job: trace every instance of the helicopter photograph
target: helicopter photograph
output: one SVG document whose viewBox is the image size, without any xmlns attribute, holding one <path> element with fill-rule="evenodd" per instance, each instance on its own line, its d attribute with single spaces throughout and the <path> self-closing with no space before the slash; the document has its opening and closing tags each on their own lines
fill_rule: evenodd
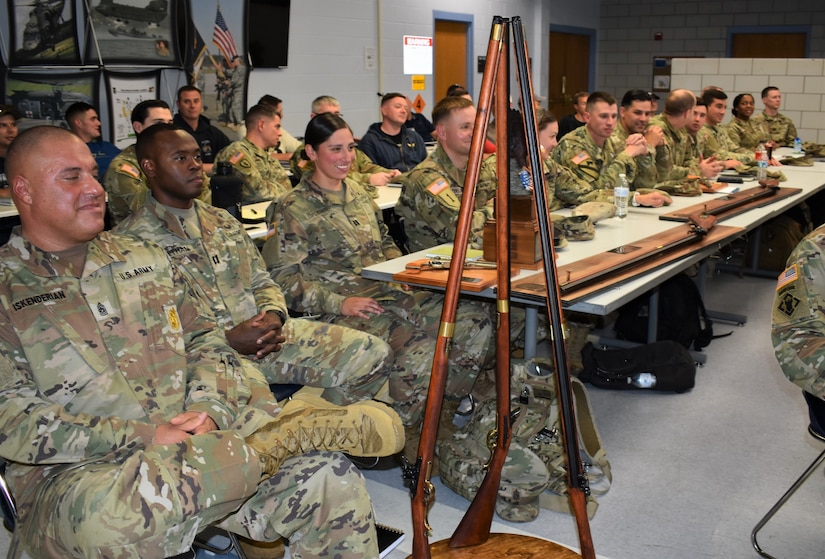
<svg viewBox="0 0 825 559">
<path fill-rule="evenodd" d="M 6 79 L 5 103 L 16 107 L 23 117 L 20 123 L 22 129 L 44 124 L 67 128 L 64 116 L 67 108 L 75 102 L 85 102 L 96 106 L 97 74 L 91 74 L 87 76 L 81 75 L 67 76 L 11 75 Z"/>
<path fill-rule="evenodd" d="M 99 51 L 100 57 L 107 61 L 121 61 L 142 60 L 157 61 L 164 64 L 178 63 L 175 49 L 170 49 L 168 45 L 174 45 L 172 27 L 174 16 L 169 0 L 91 0 L 90 5 L 92 26 L 94 30 L 93 39 L 87 42 L 89 59 L 96 59 Z"/>
<path fill-rule="evenodd" d="M 60 0 L 14 0 L 10 21 L 13 47 L 11 54 L 13 65 L 49 63 L 74 64 L 79 63 L 79 53 L 76 32 L 75 2 Z"/>
</svg>

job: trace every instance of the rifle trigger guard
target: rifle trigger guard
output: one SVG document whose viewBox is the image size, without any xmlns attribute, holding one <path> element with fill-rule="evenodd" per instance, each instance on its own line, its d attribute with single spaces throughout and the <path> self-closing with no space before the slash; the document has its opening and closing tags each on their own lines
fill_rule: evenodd
<svg viewBox="0 0 825 559">
<path fill-rule="evenodd" d="M 429 513 L 435 501 L 436 487 L 431 483 L 432 462 L 428 462 L 424 484 L 423 502 L 425 507 L 424 524 L 424 528 L 427 535 L 428 536 L 432 535 L 432 528 L 428 520 Z"/>
<path fill-rule="evenodd" d="M 489 431 L 487 437 L 487 446 L 490 451 L 490 457 L 487 462 L 483 466 L 483 470 L 486 471 L 490 468 L 492 461 L 494 451 L 497 446 L 498 442 L 498 430 L 494 428 Z"/>
</svg>

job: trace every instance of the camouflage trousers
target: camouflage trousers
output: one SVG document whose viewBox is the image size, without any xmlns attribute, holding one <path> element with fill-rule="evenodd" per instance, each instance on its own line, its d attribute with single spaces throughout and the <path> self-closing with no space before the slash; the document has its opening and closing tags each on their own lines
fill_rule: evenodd
<svg viewBox="0 0 825 559">
<path fill-rule="evenodd" d="M 378 554 L 371 504 L 360 472 L 340 453 L 311 453 L 285 461 L 277 475 L 262 481 L 259 458 L 235 431 L 220 431 L 192 437 L 176 445 L 160 445 L 137 451 L 118 462 L 89 463 L 67 469 L 44 481 L 34 494 L 34 502 L 21 503 L 22 515 L 14 535 L 17 557 L 22 555 L 21 544 L 31 557 L 59 559 L 72 558 L 142 559 L 170 557 L 188 550 L 196 534 L 212 523 L 257 541 L 273 541 L 283 537 L 289 539 L 292 557 L 375 558 Z"/>
<path fill-rule="evenodd" d="M 323 388 L 322 397 L 328 401 L 340 405 L 371 399 L 387 380 L 389 372 L 387 365 L 391 349 L 388 344 L 378 337 L 361 331 L 332 324 L 299 318 L 290 318 L 283 329 L 286 340 L 280 352 L 270 354 L 258 363 L 269 383 L 284 384 L 292 383 Z"/>
<path fill-rule="evenodd" d="M 399 415 L 405 426 L 414 426 L 421 422 L 428 391 L 443 303 L 443 295 L 426 291 L 400 292 L 396 294 L 376 298 L 386 311 L 368 319 L 339 315 L 322 314 L 320 320 L 333 322 L 379 336 L 389 344 L 393 353 L 390 363 L 389 390 L 390 404 Z M 494 325 L 489 304 L 473 301 L 461 301 L 457 309 L 454 334 L 448 360 L 449 369 L 445 391 L 445 397 L 461 398 L 470 392 L 480 371 L 492 366 L 495 347 L 493 341 Z"/>
</svg>

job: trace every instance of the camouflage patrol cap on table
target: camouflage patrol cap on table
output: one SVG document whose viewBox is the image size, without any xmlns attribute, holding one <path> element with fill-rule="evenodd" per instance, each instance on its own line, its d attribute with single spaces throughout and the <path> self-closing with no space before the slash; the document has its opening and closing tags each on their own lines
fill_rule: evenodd
<svg viewBox="0 0 825 559">
<path fill-rule="evenodd" d="M 591 219 L 588 215 L 580 215 L 567 217 L 559 214 L 551 214 L 550 217 L 554 226 L 554 234 L 557 227 L 560 226 L 566 239 L 572 241 L 581 241 L 592 240 L 595 236 L 595 228 Z"/>
<path fill-rule="evenodd" d="M 814 162 L 812 157 L 808 155 L 797 157 L 789 156 L 784 158 L 779 161 L 784 166 L 795 166 L 810 167 L 814 165 Z"/>
<path fill-rule="evenodd" d="M 615 216 L 616 209 L 614 204 L 609 202 L 586 202 L 573 209 L 571 213 L 573 216 L 584 215 L 589 216 L 593 224 L 595 224 L 604 219 L 611 218 Z"/>
</svg>

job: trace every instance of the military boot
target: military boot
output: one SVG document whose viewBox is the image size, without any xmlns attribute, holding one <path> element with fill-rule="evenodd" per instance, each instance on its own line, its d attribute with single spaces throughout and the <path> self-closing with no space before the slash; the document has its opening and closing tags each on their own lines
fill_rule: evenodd
<svg viewBox="0 0 825 559">
<path fill-rule="evenodd" d="M 274 475 L 285 459 L 315 450 L 340 451 L 356 456 L 365 457 L 388 456 L 400 452 L 404 446 L 405 440 L 404 428 L 397 413 L 384 404 L 373 401 L 360 402 L 346 406 L 339 406 L 329 403 L 318 396 L 299 392 L 283 406 L 279 414 L 270 422 L 246 438 L 246 442 L 260 454 L 266 475 Z"/>
</svg>

